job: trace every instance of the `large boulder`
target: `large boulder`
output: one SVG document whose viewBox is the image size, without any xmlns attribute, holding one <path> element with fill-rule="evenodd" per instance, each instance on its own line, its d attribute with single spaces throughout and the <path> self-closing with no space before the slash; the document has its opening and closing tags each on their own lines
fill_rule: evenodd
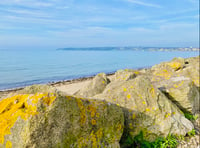
<svg viewBox="0 0 200 148">
<path fill-rule="evenodd" d="M 112 84 L 112 82 L 107 86 L 103 93 L 93 97 L 100 99 L 104 99 L 108 101 L 118 105 L 122 107 L 125 113 L 125 130 L 131 137 L 135 137 L 137 135 L 143 130 L 145 140 L 151 141 L 155 140 L 158 136 L 165 137 L 169 134 L 180 135 L 184 135 L 193 129 L 193 125 L 189 120 L 185 118 L 183 114 L 178 107 L 174 104 L 159 90 L 153 85 L 148 77 L 144 76 L 139 76 L 135 78 L 135 79 L 118 83 Z"/>
<path fill-rule="evenodd" d="M 190 78 L 194 83 L 197 87 L 200 87 L 199 81 L 200 77 L 199 71 L 200 71 L 199 59 L 199 55 L 198 57 L 194 57 L 185 59 L 181 58 L 175 58 L 171 61 L 167 62 L 163 62 L 152 67 L 148 72 L 148 74 L 152 82 L 157 82 L 165 80 L 169 80 L 172 77 L 178 77 L 182 76 Z"/>
<path fill-rule="evenodd" d="M 25 89 L 19 93 L 7 98 L 4 98 L 0 103 L 0 147 L 11 147 L 15 148 L 30 147 L 54 148 L 58 147 L 61 148 L 68 147 L 66 148 L 75 147 L 89 147 L 93 148 L 98 147 L 119 147 L 119 141 L 123 132 L 124 122 L 124 118 L 122 110 L 116 105 L 98 100 L 91 100 L 69 96 L 50 90 L 53 92 L 48 92 L 48 86 L 34 86 Z"/>
<path fill-rule="evenodd" d="M 167 80 L 171 78 L 172 76 L 176 75 L 177 72 L 182 70 L 185 66 L 185 59 L 181 58 L 174 58 L 172 61 L 168 62 L 163 62 L 159 64 L 152 66 L 151 71 L 150 69 L 149 73 L 151 76 L 151 80 L 154 81 L 159 81 L 164 79 Z"/>
<path fill-rule="evenodd" d="M 185 68 L 184 68 L 181 70 L 177 72 L 178 77 L 179 76 L 183 76 L 191 78 L 191 79 L 197 87 L 200 87 L 200 56 L 196 57 L 194 57 L 185 59 Z"/>
<path fill-rule="evenodd" d="M 107 77 L 105 73 L 100 73 L 96 75 L 93 79 L 87 86 L 82 88 L 74 94 L 78 96 L 91 97 L 95 95 L 103 92 L 103 91 L 107 85 L 108 83 L 109 85 L 110 81 Z"/>
<path fill-rule="evenodd" d="M 194 114 L 200 110 L 199 101 L 200 103 L 199 92 L 197 87 L 194 83 L 190 78 L 182 76 L 178 77 L 173 77 L 168 80 L 161 81 L 156 83 L 156 86 L 170 99 L 183 111 L 185 112 L 189 112 L 193 114 Z"/>
</svg>

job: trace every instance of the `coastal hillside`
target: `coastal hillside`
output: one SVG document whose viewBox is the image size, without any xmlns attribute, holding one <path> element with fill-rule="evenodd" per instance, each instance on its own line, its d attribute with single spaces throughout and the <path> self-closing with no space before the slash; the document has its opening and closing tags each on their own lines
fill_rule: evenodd
<svg viewBox="0 0 200 148">
<path fill-rule="evenodd" d="M 0 92 L 0 148 L 60 148 L 133 148 L 137 147 L 142 148 L 196 148 L 200 146 L 199 140 L 200 132 L 200 91 L 199 74 L 200 68 L 199 64 L 200 56 L 189 58 L 175 58 L 170 61 L 161 63 L 153 66 L 151 68 L 138 70 L 130 69 L 119 70 L 110 76 L 104 73 L 100 73 L 93 77 L 79 81 L 65 82 L 43 85 L 32 85 L 19 90 Z"/>
</svg>

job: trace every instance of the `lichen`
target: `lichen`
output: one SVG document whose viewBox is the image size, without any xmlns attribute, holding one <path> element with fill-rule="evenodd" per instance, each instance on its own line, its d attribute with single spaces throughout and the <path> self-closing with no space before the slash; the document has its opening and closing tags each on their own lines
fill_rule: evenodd
<svg viewBox="0 0 200 148">
<path fill-rule="evenodd" d="M 77 103 L 80 110 L 80 121 L 81 125 L 84 125 L 86 121 L 86 112 L 85 108 L 81 99 L 77 99 Z"/>
<path fill-rule="evenodd" d="M 12 144 L 11 141 L 7 141 L 6 144 L 6 148 L 12 148 Z"/>
<path fill-rule="evenodd" d="M 171 72 L 170 72 L 166 69 L 163 70 L 155 73 L 155 75 L 166 79 L 169 79 L 171 76 L 172 75 Z"/>
<path fill-rule="evenodd" d="M 37 114 L 37 104 L 39 100 L 42 100 L 45 104 L 49 105 L 54 101 L 56 97 L 55 95 L 51 93 L 52 94 L 45 93 L 47 94 L 33 94 L 35 95 L 27 94 L 21 94 L 6 98 L 1 101 L 0 102 L 0 143 L 4 144 L 4 136 L 12 133 L 10 131 L 11 128 L 15 123 L 20 116 L 23 120 L 27 120 L 30 117 Z"/>
<path fill-rule="evenodd" d="M 176 70 L 180 69 L 182 65 L 180 64 L 182 63 L 176 62 L 171 62 L 166 65 L 168 65 L 175 70 Z"/>
</svg>

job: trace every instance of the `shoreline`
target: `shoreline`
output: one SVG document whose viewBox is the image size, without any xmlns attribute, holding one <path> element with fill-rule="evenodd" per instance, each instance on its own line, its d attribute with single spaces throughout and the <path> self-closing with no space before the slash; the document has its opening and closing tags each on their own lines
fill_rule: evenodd
<svg viewBox="0 0 200 148">
<path fill-rule="evenodd" d="M 90 80 L 94 78 L 96 74 L 94 74 L 94 75 L 82 77 L 72 79 L 66 80 L 61 80 L 53 82 L 50 82 L 38 84 L 33 84 L 25 86 L 12 88 L 8 89 L 6 89 L 0 90 L 0 93 L 6 93 L 15 92 L 23 89 L 28 86 L 37 85 L 49 85 L 55 87 L 64 86 L 62 85 L 67 85 L 75 83 L 78 83 Z M 114 72 L 106 73 L 107 76 L 111 76 L 115 74 L 114 73 L 117 71 Z M 141 69 L 143 69 L 142 67 Z"/>
<path fill-rule="evenodd" d="M 49 81 L 51 82 L 36 84 L 38 83 L 33 84 L 20 87 L 15 87 L 13 88 L 0 90 L 0 94 L 7 94 L 12 92 L 16 92 L 23 89 L 28 86 L 37 85 L 47 85 L 57 88 L 65 87 L 66 90 L 66 86 L 78 84 L 86 82 L 86 83 L 91 80 L 99 73 L 104 73 L 109 77 L 112 77 L 115 73 L 117 71 L 121 69 L 119 69 L 111 72 L 106 73 L 107 72 L 99 72 L 95 74 L 93 74 L 89 76 L 85 76 L 77 78 L 65 80 L 53 81 L 54 82 Z M 152 66 L 148 67 L 134 68 L 129 68 L 127 69 L 137 70 L 148 69 Z"/>
<path fill-rule="evenodd" d="M 2 93 L 6 93 L 15 92 L 23 89 L 28 86 L 37 85 L 49 85 L 55 87 L 59 87 L 64 85 L 68 85 L 76 83 L 78 83 L 91 80 L 93 78 L 99 73 L 104 73 L 108 76 L 110 76 L 114 75 L 116 71 L 121 70 L 119 69 L 111 72 L 105 73 L 107 72 L 100 72 L 87 76 L 80 77 L 71 79 L 64 80 L 54 81 L 51 82 L 51 81 L 44 83 L 34 83 L 29 85 L 18 87 L 16 87 L 5 89 L 0 90 L 0 94 Z M 129 68 L 127 69 L 137 70 L 148 69 L 152 66 L 148 67 L 134 68 Z"/>
</svg>

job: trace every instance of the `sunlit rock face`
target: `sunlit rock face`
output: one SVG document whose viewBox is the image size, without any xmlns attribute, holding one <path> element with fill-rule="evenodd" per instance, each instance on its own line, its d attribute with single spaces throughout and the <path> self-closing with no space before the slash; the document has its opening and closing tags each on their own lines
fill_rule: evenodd
<svg viewBox="0 0 200 148">
<path fill-rule="evenodd" d="M 104 99 L 118 105 L 122 107 L 125 113 L 125 127 L 127 132 L 133 137 L 139 134 L 140 130 L 144 132 L 144 139 L 151 141 L 155 140 L 158 136 L 165 137 L 170 133 L 177 135 L 185 135 L 188 131 L 192 130 L 193 126 L 189 120 L 185 118 L 183 114 L 177 106 L 170 100 L 158 89 L 153 85 L 148 77 L 143 75 L 135 78 L 135 79 L 119 83 L 118 85 L 110 83 L 106 88 L 102 94 L 94 96 L 98 98 Z"/>
</svg>

